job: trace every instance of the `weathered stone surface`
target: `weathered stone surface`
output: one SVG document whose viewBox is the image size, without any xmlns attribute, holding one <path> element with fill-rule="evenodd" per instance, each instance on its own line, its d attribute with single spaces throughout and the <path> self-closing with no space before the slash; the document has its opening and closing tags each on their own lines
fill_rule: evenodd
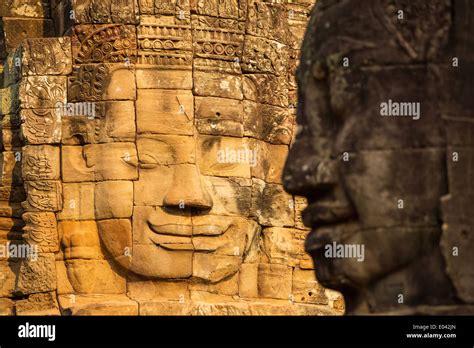
<svg viewBox="0 0 474 348">
<path fill-rule="evenodd" d="M 55 144 L 60 143 L 62 134 L 61 129 L 61 116 L 56 113 L 55 109 L 25 109 L 21 111 L 21 130 L 22 136 L 26 143 L 35 145 L 40 144 Z"/>
<path fill-rule="evenodd" d="M 17 274 L 18 274 L 20 267 L 20 262 L 13 262 L 0 260 L 0 295 L 3 299 L 3 297 L 11 297 L 15 293 L 16 287 Z M 8 308 L 5 309 L 8 310 Z"/>
<path fill-rule="evenodd" d="M 27 211 L 49 211 L 54 212 L 62 210 L 62 184 L 58 181 L 26 181 L 24 184 L 27 197 L 25 202 L 22 202 L 22 207 Z"/>
<path fill-rule="evenodd" d="M 71 48 L 71 40 L 67 37 L 62 37 L 60 38 L 46 38 L 28 39 L 23 42 L 22 46 L 21 71 L 23 76 L 32 75 L 67 75 L 72 71 Z"/>
<path fill-rule="evenodd" d="M 14 314 L 14 301 L 11 300 L 7 298 L 0 298 L 0 315 L 3 316 L 10 316 Z"/>
<path fill-rule="evenodd" d="M 241 100 L 243 99 L 242 88 L 242 78 L 239 76 L 228 74 L 205 72 L 198 71 L 194 73 L 194 85 L 193 90 L 195 95 L 201 96 L 220 97 Z"/>
<path fill-rule="evenodd" d="M 184 281 L 175 282 L 155 281 L 134 281 L 128 283 L 128 296 L 134 300 L 147 301 L 177 301 L 181 304 L 189 302 L 190 296 L 188 286 L 188 282 Z"/>
<path fill-rule="evenodd" d="M 22 171 L 24 180 L 38 181 L 41 180 L 58 180 L 60 176 L 60 148 L 47 145 L 28 145 L 23 148 L 22 159 Z"/>
<path fill-rule="evenodd" d="M 49 17 L 50 13 L 50 1 L 44 0 L 5 0 L 0 6 L 0 17 Z"/>
<path fill-rule="evenodd" d="M 231 99 L 208 97 L 195 97 L 196 123 L 196 128 L 200 134 L 219 135 L 242 137 L 244 133 L 243 121 L 244 113 L 242 102 Z"/>
<path fill-rule="evenodd" d="M 20 267 L 17 280 L 16 281 L 16 292 L 23 294 L 30 294 L 42 292 L 55 291 L 57 286 L 56 277 L 56 271 L 54 258 L 54 254 L 50 253 L 39 254 L 36 260 L 32 259 L 22 261 Z"/>
<path fill-rule="evenodd" d="M 123 315 L 152 314 L 188 315 L 317 314 L 334 312 L 330 306 L 317 305 L 305 298 L 313 268 L 299 252 L 301 236 L 308 232 L 282 227 L 294 225 L 294 198 L 281 191 L 281 168 L 293 135 L 294 110 L 289 107 L 289 89 L 293 92 L 290 101 L 295 102 L 296 85 L 293 77 L 299 53 L 298 47 L 310 1 L 287 4 L 245 0 L 180 1 L 142 0 L 49 1 L 56 28 L 55 38 L 30 38 L 5 61 L 2 100 L 2 132 L 3 154 L 0 211 L 0 240 L 22 243 L 23 222 L 25 240 L 53 262 L 41 264 L 41 280 L 37 281 L 30 268 L 16 262 L 0 296 L 23 296 L 16 307 L 17 314 L 64 315 Z M 21 266 L 31 284 L 23 282 L 19 291 L 16 285 Z M 32 15 L 29 0 L 15 16 Z M 292 285 L 301 301 L 313 305 L 294 304 Z M 291 33 L 290 20 L 298 26 L 298 33 Z M 17 40 L 13 30 L 5 38 Z M 23 201 L 24 212 L 16 202 Z"/>
<path fill-rule="evenodd" d="M 137 127 L 138 133 L 153 133 L 168 134 L 193 135 L 193 124 L 194 112 L 193 97 L 191 91 L 165 90 L 147 89 L 138 91 L 137 108 Z"/>
<path fill-rule="evenodd" d="M 263 256 L 265 256 L 269 263 L 276 264 L 281 264 L 293 266 L 297 266 L 303 258 L 305 254 L 304 249 L 304 240 L 307 232 L 301 230 L 286 228 L 272 227 L 263 229 Z"/>
<path fill-rule="evenodd" d="M 133 182 L 129 181 L 104 181 L 96 184 L 94 193 L 95 197 L 94 203 L 95 211 L 95 218 L 98 219 L 125 218 L 132 216 L 133 206 Z"/>
<path fill-rule="evenodd" d="M 241 260 L 240 256 L 211 255 L 204 253 L 195 253 L 193 260 L 193 277 L 214 283 L 218 282 L 238 272 Z"/>
<path fill-rule="evenodd" d="M 110 220 L 102 220 L 97 222 L 100 240 L 108 256 L 114 259 L 117 263 L 119 265 L 126 269 L 130 268 L 132 253 L 132 226 L 130 220 L 126 219 L 114 219 Z"/>
<path fill-rule="evenodd" d="M 117 64 L 85 64 L 74 66 L 72 75 L 68 79 L 68 101 L 75 102 L 111 100 L 136 100 L 136 86 L 133 68 L 131 65 L 115 63 Z"/>
<path fill-rule="evenodd" d="M 264 104 L 268 104 L 281 107 L 288 107 L 288 81 L 286 77 L 279 77 L 268 74 L 246 74 L 243 78 L 242 87 L 244 99 Z"/>
<path fill-rule="evenodd" d="M 247 255 L 255 242 L 256 244 L 257 234 L 260 233 L 258 224 L 251 220 L 233 217 L 225 217 L 204 216 L 200 217 L 193 217 L 193 224 L 194 224 L 192 241 L 195 251 L 211 252 L 216 255 L 238 256 Z M 219 229 L 214 229 L 222 234 L 212 235 L 208 235 L 209 231 L 199 226 L 207 226 L 219 226 Z"/>
<path fill-rule="evenodd" d="M 198 151 L 198 163 L 202 174 L 206 175 L 250 178 L 251 166 L 256 166 L 258 158 L 258 154 L 249 144 L 244 138 L 223 137 L 211 136 L 199 136 L 197 145 Z"/>
<path fill-rule="evenodd" d="M 61 243 L 64 254 L 64 258 L 67 260 L 78 259 L 97 259 L 101 258 L 102 254 L 100 247 L 99 236 L 96 221 L 60 221 L 58 225 L 59 233 L 61 237 Z"/>
<path fill-rule="evenodd" d="M 63 183 L 63 198 L 62 196 L 63 202 L 62 211 L 58 213 L 58 220 L 90 220 L 95 218 L 94 205 L 94 191 L 95 185 L 92 183 Z"/>
<path fill-rule="evenodd" d="M 240 268 L 239 275 L 239 296 L 243 298 L 259 298 L 258 285 L 258 263 L 243 263 Z"/>
<path fill-rule="evenodd" d="M 189 287 L 191 291 L 191 294 L 195 294 L 195 292 L 200 292 L 212 294 L 216 294 L 224 296 L 237 296 L 239 292 L 239 274 L 235 274 L 214 284 L 213 283 L 197 282 L 191 283 Z"/>
<path fill-rule="evenodd" d="M 138 315 L 138 303 L 129 299 L 127 296 L 123 295 L 104 294 L 82 295 L 74 295 L 69 294 L 65 295 L 59 295 L 58 299 L 62 315 L 86 316 L 97 315 L 109 315 L 113 316 L 120 315 Z"/>
<path fill-rule="evenodd" d="M 133 255 L 130 269 L 134 272 L 152 278 L 162 278 L 166 279 L 177 278 L 189 278 L 193 273 L 193 253 L 190 247 L 186 245 L 183 249 L 177 246 L 175 250 L 156 245 L 149 245 L 135 244 L 133 247 Z"/>
<path fill-rule="evenodd" d="M 266 181 L 264 182 L 282 184 L 282 177 L 283 169 L 288 153 L 288 147 L 284 145 L 272 145 L 262 141 L 254 140 L 256 141 L 251 141 L 249 146 L 254 152 L 256 156 L 255 166 L 251 166 L 251 171 L 252 177 L 258 178 Z"/>
<path fill-rule="evenodd" d="M 72 40 L 72 51 L 75 64 L 102 63 L 136 63 L 137 43 L 135 30 L 135 26 L 115 24 L 110 25 L 106 24 L 104 25 L 78 25 L 74 26 Z"/>
<path fill-rule="evenodd" d="M 258 288 L 259 296 L 271 298 L 292 300 L 292 268 L 288 266 L 280 264 L 269 264 L 261 263 L 258 267 Z"/>
<path fill-rule="evenodd" d="M 16 315 L 41 316 L 60 315 L 59 307 L 56 296 L 55 292 L 49 292 L 45 293 L 41 293 L 33 294 L 29 295 L 27 299 L 16 301 L 15 305 L 15 309 Z"/>
<path fill-rule="evenodd" d="M 70 290 L 75 294 L 118 294 L 126 292 L 126 285 L 125 278 L 119 275 L 116 268 L 107 260 L 96 260 L 75 259 L 66 261 L 60 266 L 61 261 L 57 261 L 58 267 L 58 293 L 61 294 L 71 293 Z"/>
<path fill-rule="evenodd" d="M 79 182 L 94 181 L 94 173 L 93 168 L 88 167 L 85 156 L 84 149 L 82 146 L 62 146 L 61 149 L 62 171 L 62 176 L 63 182 Z"/>
<path fill-rule="evenodd" d="M 13 84 L 5 88 L 3 88 L 0 96 L 1 100 L 0 109 L 0 114 L 4 115 L 9 114 L 15 114 L 18 112 L 20 104 L 19 93 L 20 95 L 20 84 Z"/>
<path fill-rule="evenodd" d="M 133 101 L 114 101 L 112 102 L 97 102 L 82 104 L 80 103 L 70 104 L 73 116 L 68 114 L 68 110 L 65 111 L 66 117 L 63 116 L 62 125 L 62 131 L 63 135 L 62 140 L 63 144 L 73 145 L 97 143 L 120 142 L 125 142 L 134 141 L 136 132 L 135 117 L 135 109 Z M 85 109 L 84 115 L 77 115 L 76 111 L 76 105 L 78 110 Z"/>
<path fill-rule="evenodd" d="M 7 185 L 14 186 L 22 184 L 21 161 L 21 151 L 3 151 L 1 157 L 2 175 L 1 180 L 2 178 L 2 185 L 9 186 Z"/>
<path fill-rule="evenodd" d="M 308 230 L 309 230 L 309 228 L 305 226 L 302 218 L 302 214 L 303 212 L 307 207 L 308 205 L 306 197 L 296 196 L 294 197 L 295 209 L 295 227 L 299 229 Z"/>
<path fill-rule="evenodd" d="M 28 244 L 38 247 L 38 252 L 46 253 L 57 252 L 59 249 L 59 245 L 57 225 L 55 214 L 50 212 L 40 213 L 32 213 L 31 212 L 23 214 L 22 218 L 26 225 L 23 229 L 25 233 L 24 237 Z"/>
<path fill-rule="evenodd" d="M 292 285 L 292 294 L 295 302 L 308 303 L 323 304 L 327 304 L 328 300 L 325 294 L 324 289 L 321 285 L 319 285 L 316 279 L 314 271 L 310 270 L 303 270 L 295 268 L 293 272 Z"/>
<path fill-rule="evenodd" d="M 141 169 L 153 169 L 153 167 L 158 165 L 165 166 L 183 164 L 192 164 L 196 163 L 195 149 L 196 145 L 193 137 L 189 136 L 166 135 L 150 134 L 145 135 L 140 135 L 137 139 L 137 146 L 139 165 Z"/>
<path fill-rule="evenodd" d="M 274 144 L 289 144 L 292 138 L 292 132 L 294 120 L 291 113 L 288 109 L 279 107 L 256 103 L 251 101 L 244 101 L 244 109 L 245 113 L 244 126 L 244 135 L 256 138 Z"/>
<path fill-rule="evenodd" d="M 205 186 L 211 197 L 213 204 L 209 214 L 218 215 L 226 215 L 249 216 L 251 209 L 251 204 L 252 184 L 250 179 L 240 178 L 223 178 L 208 176 L 205 179 Z"/>
<path fill-rule="evenodd" d="M 265 226 L 294 226 L 294 204 L 293 197 L 284 191 L 283 186 L 275 184 L 267 184 L 263 181 L 259 179 L 252 179 L 252 215 L 257 218 L 259 223 Z"/>
<path fill-rule="evenodd" d="M 93 169 L 95 181 L 110 180 L 134 180 L 138 178 L 137 167 L 136 168 L 137 155 L 135 143 L 125 143 L 97 144 L 84 146 L 84 152 L 88 169 L 89 168 Z"/>
<path fill-rule="evenodd" d="M 3 128 L 1 132 L 1 139 L 3 146 L 4 150 L 11 150 L 15 148 L 17 149 L 21 147 L 23 144 L 21 137 L 20 130 L 18 129 L 13 129 Z"/>
<path fill-rule="evenodd" d="M 53 22 L 49 19 L 23 18 L 5 17 L 2 18 L 5 35 L 5 44 L 7 52 L 11 52 L 19 46 L 24 39 L 30 38 L 53 37 L 54 35 Z"/>
<path fill-rule="evenodd" d="M 142 89 L 167 89 L 188 90 L 192 89 L 193 83 L 192 71 L 182 70 L 171 71 L 158 68 L 154 66 L 138 65 L 136 69 L 137 83 L 137 88 Z"/>
<path fill-rule="evenodd" d="M 25 109 L 54 108 L 58 105 L 62 105 L 66 104 L 67 96 L 67 88 L 66 77 L 62 76 L 30 76 L 23 78 L 20 84 L 20 101 L 21 107 Z"/>
</svg>

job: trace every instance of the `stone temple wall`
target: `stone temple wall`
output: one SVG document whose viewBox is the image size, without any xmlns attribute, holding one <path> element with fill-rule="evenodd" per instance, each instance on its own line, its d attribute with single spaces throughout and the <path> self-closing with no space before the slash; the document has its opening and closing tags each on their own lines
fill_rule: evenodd
<svg viewBox="0 0 474 348">
<path fill-rule="evenodd" d="M 1 91 L 2 139 L 0 222 L 0 244 L 10 252 L 0 254 L 0 313 L 5 314 L 40 314 L 65 315 L 124 314 L 139 315 L 272 314 L 309 315 L 341 314 L 345 308 L 340 295 L 317 284 L 311 259 L 303 250 L 307 230 L 299 217 L 306 200 L 285 193 L 280 177 L 295 130 L 296 85 L 294 78 L 302 38 L 313 1 L 201 0 L 78 0 L 74 1 L 6 0 L 0 7 L 0 52 L 3 87 Z M 11 253 L 22 250 L 31 251 L 29 258 Z"/>
</svg>

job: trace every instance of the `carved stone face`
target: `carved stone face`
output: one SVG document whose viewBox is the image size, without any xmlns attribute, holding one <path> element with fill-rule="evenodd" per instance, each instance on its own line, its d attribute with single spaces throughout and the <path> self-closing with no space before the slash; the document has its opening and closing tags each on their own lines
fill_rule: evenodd
<svg viewBox="0 0 474 348">
<path fill-rule="evenodd" d="M 426 12 L 422 5 L 413 5 L 405 11 L 419 14 L 416 25 L 408 20 L 400 21 L 387 2 L 371 2 L 369 8 L 359 9 L 354 1 L 341 4 L 322 1 L 316 7 L 303 45 L 301 62 L 297 76 L 299 85 L 298 126 L 296 141 L 287 160 L 284 176 L 284 186 L 290 193 L 307 196 L 309 205 L 303 214 L 304 223 L 314 229 L 306 241 L 306 248 L 312 255 L 317 266 L 317 277 L 325 286 L 344 291 L 350 311 L 363 302 L 375 311 L 396 306 L 400 294 L 404 295 L 406 305 L 450 303 L 451 286 L 446 274 L 439 244 L 441 231 L 440 220 L 440 198 L 449 193 L 446 166 L 446 131 L 438 101 L 439 76 L 450 76 L 439 67 L 414 64 L 441 54 L 449 24 L 447 4 L 442 1 Z M 437 18 L 442 18 L 438 40 L 433 40 L 431 33 L 440 26 Z M 431 279 L 412 280 L 424 272 L 430 272 Z M 353 27 L 346 24 L 364 22 L 367 26 Z M 377 26 L 380 20 L 385 24 L 384 31 Z M 428 286 L 431 292 L 428 296 L 425 291 Z M 423 26 L 420 32 L 413 28 Z"/>
<path fill-rule="evenodd" d="M 85 0 L 72 3 L 75 14 L 74 23 L 58 21 L 71 35 L 67 38 L 30 39 L 20 51 L 23 61 L 21 70 L 8 63 L 8 78 L 20 80 L 18 92 L 13 84 L 5 91 L 20 94 L 15 108 L 20 107 L 21 120 L 13 120 L 27 146 L 22 147 L 19 183 L 25 187 L 14 199 L 22 209 L 26 239 L 40 245 L 40 259 L 47 263 L 47 290 L 34 290 L 57 292 L 62 309 L 75 313 L 137 313 L 140 302 L 140 314 L 307 314 L 340 313 L 344 307 L 340 294 L 322 288 L 315 280 L 313 263 L 304 251 L 303 240 L 308 231 L 296 217 L 305 204 L 304 199 L 285 193 L 282 183 L 282 170 L 294 132 L 295 83 L 293 76 L 311 1 L 280 3 L 249 0 L 170 1 L 144 0 L 111 0 L 108 5 L 103 1 Z M 12 171 L 17 145 L 13 144 L 13 126 L 4 120 L 4 146 L 8 145 L 4 170 Z M 69 13 L 61 2 L 54 14 Z M 44 59 L 51 49 L 58 59 Z M 118 304 L 109 309 L 111 300 Z"/>
<path fill-rule="evenodd" d="M 93 185 L 93 215 L 98 222 L 99 235 L 109 254 L 113 255 L 119 264 L 134 273 L 148 278 L 175 279 L 195 277 L 208 281 L 217 282 L 236 272 L 244 257 L 255 243 L 259 224 L 249 219 L 251 191 L 250 169 L 253 162 L 244 158 L 227 161 L 226 154 L 250 151 L 245 138 L 237 139 L 225 136 L 200 135 L 195 125 L 194 99 L 191 90 L 142 89 L 138 87 L 136 101 L 111 101 L 95 105 L 97 119 L 82 118 L 68 119 L 65 137 L 71 144 L 80 141 L 107 141 L 99 144 L 63 147 L 63 158 L 66 163 L 64 177 L 66 181 L 93 179 L 98 181 Z M 113 81 L 106 93 L 114 98 L 117 94 L 133 95 L 136 89 L 128 83 L 136 75 L 153 73 L 153 69 L 145 67 L 130 70 L 124 67 L 111 72 L 108 78 Z M 211 112 L 220 113 L 225 118 L 230 112 L 219 107 L 218 98 L 198 98 L 198 116 Z M 242 186 L 237 184 L 222 175 L 240 177 Z M 101 126 L 102 134 L 92 133 Z M 242 115 L 242 103 L 233 102 L 239 107 Z M 192 73 L 185 70 L 181 75 Z"/>
</svg>

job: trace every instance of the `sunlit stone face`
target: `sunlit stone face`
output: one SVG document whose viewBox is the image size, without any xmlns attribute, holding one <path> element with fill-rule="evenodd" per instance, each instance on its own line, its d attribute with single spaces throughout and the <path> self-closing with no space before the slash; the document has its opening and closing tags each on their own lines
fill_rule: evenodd
<svg viewBox="0 0 474 348">
<path fill-rule="evenodd" d="M 95 1 L 85 0 L 73 4 L 76 19 L 58 26 L 69 25 L 70 38 L 32 39 L 22 48 L 25 69 L 8 75 L 20 77 L 21 133 L 27 145 L 22 150 L 21 172 L 25 190 L 22 205 L 29 240 L 39 242 L 47 267 L 50 290 L 57 291 L 62 310 L 68 313 L 213 314 L 305 314 L 342 313 L 343 301 L 339 294 L 325 289 L 315 280 L 313 263 L 304 251 L 303 240 L 308 231 L 298 217 L 306 200 L 284 192 L 281 178 L 283 165 L 293 138 L 296 98 L 294 75 L 301 40 L 312 1 L 281 3 L 246 0 L 173 1 L 111 0 L 109 6 Z M 52 50 L 65 64 L 54 66 L 35 61 L 44 57 L 42 46 Z M 8 129 L 3 138 L 13 138 L 13 130 Z M 4 158 L 13 159 L 16 153 L 9 151 Z M 59 16 L 65 10 L 62 3 L 57 8 Z"/>
<path fill-rule="evenodd" d="M 255 244 L 261 229 L 256 222 L 250 218 L 251 186 L 250 169 L 256 165 L 256 158 L 244 157 L 252 150 L 246 140 L 222 136 L 200 135 L 194 125 L 194 103 L 191 90 L 138 89 L 135 105 L 136 113 L 136 132 L 134 107 L 126 102 L 107 102 L 105 109 L 109 110 L 109 134 L 119 134 L 124 141 L 66 147 L 64 161 L 71 162 L 70 170 L 66 169 L 66 181 L 89 177 L 98 180 L 93 186 L 93 198 L 94 216 L 98 223 L 99 234 L 109 254 L 113 255 L 120 265 L 140 276 L 163 279 L 198 278 L 207 281 L 217 282 L 236 273 L 244 257 Z M 126 92 L 130 87 L 117 78 L 109 93 Z M 80 130 L 70 134 L 70 141 L 89 139 L 89 134 Z M 128 69 L 124 68 L 116 72 L 127 80 Z M 241 183 L 236 185 L 232 180 L 233 176 Z M 101 120 L 86 120 L 88 124 Z M 81 152 L 74 158 L 74 151 Z M 127 141 L 137 137 L 135 142 Z"/>
</svg>

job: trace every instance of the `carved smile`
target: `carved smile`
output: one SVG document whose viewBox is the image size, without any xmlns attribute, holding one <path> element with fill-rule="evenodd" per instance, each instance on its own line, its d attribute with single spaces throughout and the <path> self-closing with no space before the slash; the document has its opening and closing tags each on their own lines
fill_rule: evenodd
<svg viewBox="0 0 474 348">
<path fill-rule="evenodd" d="M 216 238 L 224 234 L 230 226 L 225 227 L 214 225 L 196 225 L 170 224 L 157 225 L 147 221 L 150 230 L 154 232 L 150 237 L 150 240 L 156 245 L 169 250 L 195 250 L 192 240 L 192 236 L 201 236 L 209 238 Z"/>
</svg>

